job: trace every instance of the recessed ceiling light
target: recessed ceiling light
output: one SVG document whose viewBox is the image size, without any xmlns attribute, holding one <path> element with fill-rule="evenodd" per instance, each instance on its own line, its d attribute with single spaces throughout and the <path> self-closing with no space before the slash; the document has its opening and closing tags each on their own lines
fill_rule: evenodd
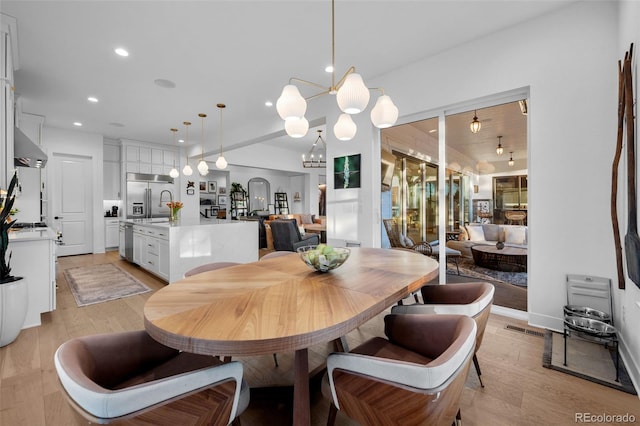
<svg viewBox="0 0 640 426">
<path fill-rule="evenodd" d="M 432 129 L 428 131 L 430 132 L 428 133 L 433 133 L 437 132 L 437 129 Z"/>
<path fill-rule="evenodd" d="M 184 139 L 179 139 L 178 142 L 180 143 L 184 143 Z"/>
<path fill-rule="evenodd" d="M 330 73 L 334 71 L 334 69 L 332 65 L 328 65 L 325 69 L 326 72 Z"/>
<path fill-rule="evenodd" d="M 265 106 L 270 107 L 274 106 L 272 105 L 274 104 L 270 101 L 266 101 L 265 104 Z"/>
<path fill-rule="evenodd" d="M 98 101 L 99 100 L 95 97 L 91 96 L 87 98 L 88 101 L 93 103 L 97 103 Z"/>
<path fill-rule="evenodd" d="M 73 125 L 79 127 L 83 126 L 82 125 L 82 123 L 80 122 L 74 122 Z"/>
<path fill-rule="evenodd" d="M 125 57 L 129 56 L 129 55 L 128 51 L 123 48 L 116 48 L 114 51 L 117 55 Z"/>
<path fill-rule="evenodd" d="M 117 122 L 112 122 L 108 123 L 110 126 L 117 127 L 125 127 L 125 125 L 121 123 Z"/>
<path fill-rule="evenodd" d="M 165 79 L 156 79 L 153 83 L 160 87 L 165 88 L 175 88 L 176 86 L 176 84 L 172 81 Z"/>
</svg>

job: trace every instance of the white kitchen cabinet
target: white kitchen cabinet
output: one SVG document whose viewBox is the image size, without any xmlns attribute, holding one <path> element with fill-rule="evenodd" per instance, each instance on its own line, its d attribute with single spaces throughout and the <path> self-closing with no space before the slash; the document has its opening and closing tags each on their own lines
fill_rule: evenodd
<svg viewBox="0 0 640 426">
<path fill-rule="evenodd" d="M 13 176 L 14 164 L 14 93 L 13 88 L 14 80 L 14 63 L 13 58 L 18 56 L 17 47 L 17 40 L 12 40 L 11 34 L 17 34 L 17 23 L 15 18 L 7 15 L 2 15 L 0 37 L 0 43 L 2 47 L 0 50 L 0 187 L 5 189 Z"/>
<path fill-rule="evenodd" d="M 105 219 L 105 249 L 116 248 L 119 246 L 119 223 L 118 219 Z"/>
<path fill-rule="evenodd" d="M 135 225 L 133 231 L 133 262 L 141 266 L 143 265 L 145 259 L 143 259 L 143 250 L 146 246 L 146 236 L 142 227 Z"/>
<path fill-rule="evenodd" d="M 155 149 L 155 148 L 151 150 L 151 163 L 154 164 L 163 164 L 163 150 L 161 149 Z"/>
<path fill-rule="evenodd" d="M 50 229 L 43 230 L 23 230 L 9 233 L 10 246 L 12 253 L 11 263 L 13 275 L 23 277 L 27 280 L 28 288 L 28 297 L 29 303 L 23 328 L 27 328 L 41 325 L 41 314 L 52 311 L 56 309 L 56 275 L 55 233 Z"/>
<path fill-rule="evenodd" d="M 152 226 L 138 225 L 134 225 L 134 262 L 143 268 L 165 280 L 169 281 L 169 230 Z"/>
<path fill-rule="evenodd" d="M 126 156 L 126 161 L 129 162 L 138 162 L 140 161 L 139 152 L 139 147 L 135 146 L 126 146 L 126 152 L 125 150 Z"/>
<path fill-rule="evenodd" d="M 151 163 L 152 161 L 151 150 L 152 152 L 151 148 L 141 146 L 140 148 L 139 146 L 139 161 L 142 163 Z"/>
<path fill-rule="evenodd" d="M 120 146 L 109 144 L 103 144 L 103 199 L 108 200 L 117 200 L 121 198 L 121 173 Z"/>
</svg>

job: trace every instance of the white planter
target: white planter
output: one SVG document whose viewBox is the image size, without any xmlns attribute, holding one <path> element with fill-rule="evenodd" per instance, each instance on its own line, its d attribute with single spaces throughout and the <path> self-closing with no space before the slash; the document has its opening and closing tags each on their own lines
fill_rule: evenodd
<svg viewBox="0 0 640 426">
<path fill-rule="evenodd" d="M 6 346 L 15 340 L 23 327 L 28 307 L 28 286 L 25 278 L 20 279 L 11 283 L 0 284 L 0 347 Z"/>
</svg>

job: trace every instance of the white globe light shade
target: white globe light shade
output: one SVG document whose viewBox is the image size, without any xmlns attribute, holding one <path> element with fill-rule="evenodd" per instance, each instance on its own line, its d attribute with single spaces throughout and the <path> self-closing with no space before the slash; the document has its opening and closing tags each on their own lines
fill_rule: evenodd
<svg viewBox="0 0 640 426">
<path fill-rule="evenodd" d="M 226 168 L 228 164 L 226 160 L 222 154 L 221 154 L 217 160 L 216 163 L 216 167 L 219 169 L 224 169 Z"/>
<path fill-rule="evenodd" d="M 170 177 L 175 178 L 179 177 L 179 173 L 177 169 L 174 166 L 169 173 Z"/>
<path fill-rule="evenodd" d="M 344 113 L 339 116 L 338 120 L 334 126 L 334 134 L 336 138 L 342 141 L 347 141 L 352 139 L 355 135 L 357 131 L 357 127 L 349 114 Z"/>
<path fill-rule="evenodd" d="M 182 171 L 185 176 L 191 176 L 193 172 L 193 171 L 190 165 L 188 164 L 186 164 L 183 169 Z"/>
<path fill-rule="evenodd" d="M 390 97 L 386 95 L 383 95 L 378 98 L 374 107 L 371 111 L 371 115 L 370 115 L 372 123 L 378 128 L 387 128 L 393 126 L 396 122 L 398 118 L 398 108 L 394 104 Z"/>
<path fill-rule="evenodd" d="M 276 103 L 276 108 L 279 115 L 283 120 L 293 119 L 291 118 L 300 119 L 305 115 L 307 106 L 306 100 L 301 95 L 298 89 L 295 85 L 286 85 Z"/>
<path fill-rule="evenodd" d="M 370 98 L 369 90 L 364 83 L 361 76 L 356 73 L 350 73 L 347 77 L 337 93 L 336 99 L 339 107 L 343 112 L 350 114 L 358 114 L 366 108 Z"/>
<path fill-rule="evenodd" d="M 207 174 L 208 174 L 209 168 L 207 163 L 203 160 L 202 160 L 198 163 L 197 168 L 198 170 L 201 175 L 204 176 Z"/>
<path fill-rule="evenodd" d="M 287 134 L 291 137 L 296 138 L 300 138 L 306 135 L 309 128 L 309 124 L 308 120 L 304 117 L 298 119 L 293 118 L 285 120 L 285 129 Z"/>
</svg>

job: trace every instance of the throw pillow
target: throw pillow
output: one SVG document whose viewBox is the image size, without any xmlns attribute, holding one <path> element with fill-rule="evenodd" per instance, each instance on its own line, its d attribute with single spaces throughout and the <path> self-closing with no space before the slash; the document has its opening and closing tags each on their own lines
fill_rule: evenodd
<svg viewBox="0 0 640 426">
<path fill-rule="evenodd" d="M 526 227 L 521 227 L 512 226 L 504 228 L 505 238 L 505 242 L 513 244 L 524 245 L 525 243 L 526 231 L 525 233 Z"/>
<path fill-rule="evenodd" d="M 300 216 L 302 225 L 303 224 L 312 224 L 313 222 L 313 215 L 309 214 L 301 214 Z"/>
<path fill-rule="evenodd" d="M 405 234 L 400 234 L 400 243 L 406 248 L 410 248 L 414 246 L 415 245 L 413 241 L 410 237 L 403 235 Z"/>
<path fill-rule="evenodd" d="M 499 225 L 493 224 L 483 224 L 482 227 L 484 235 L 484 238 L 488 241 L 494 241 L 496 242 L 500 240 L 500 229 Z"/>
<path fill-rule="evenodd" d="M 486 241 L 484 233 L 483 228 L 482 226 L 474 225 L 476 226 L 471 225 L 467 225 L 466 228 L 468 236 L 470 241 Z"/>
</svg>

